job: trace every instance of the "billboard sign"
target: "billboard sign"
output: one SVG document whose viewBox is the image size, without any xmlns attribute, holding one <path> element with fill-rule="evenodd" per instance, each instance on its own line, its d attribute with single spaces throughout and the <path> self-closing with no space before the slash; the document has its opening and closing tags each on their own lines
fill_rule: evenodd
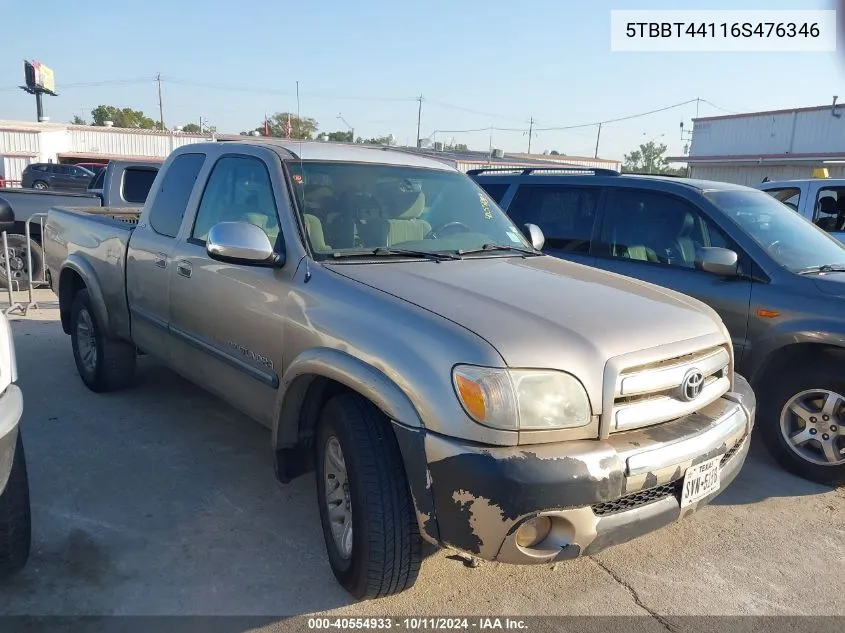
<svg viewBox="0 0 845 633">
<path fill-rule="evenodd" d="M 40 62 L 34 61 L 24 61 L 26 87 L 32 91 L 42 91 L 55 94 L 55 82 L 53 70 Z"/>
</svg>

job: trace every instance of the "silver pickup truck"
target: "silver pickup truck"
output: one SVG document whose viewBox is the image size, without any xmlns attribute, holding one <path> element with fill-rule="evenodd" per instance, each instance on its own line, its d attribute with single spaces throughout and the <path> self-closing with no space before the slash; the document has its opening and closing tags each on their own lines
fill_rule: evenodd
<svg viewBox="0 0 845 633">
<path fill-rule="evenodd" d="M 695 299 L 646 283 L 542 255 L 542 232 L 530 225 L 531 244 L 474 181 L 442 163 L 402 151 L 342 145 L 259 139 L 190 145 L 176 150 L 163 164 L 140 216 L 111 212 L 50 209 L 45 234 L 46 259 L 81 379 L 93 391 L 114 390 L 131 382 L 138 352 L 155 358 L 269 428 L 277 478 L 283 483 L 315 470 L 321 521 L 329 560 L 337 580 L 357 598 L 401 592 L 415 582 L 426 542 L 506 563 L 527 564 L 574 558 L 658 529 L 706 505 L 735 478 L 746 458 L 756 405 L 748 383 L 736 373 L 729 335 L 715 312 Z"/>
</svg>

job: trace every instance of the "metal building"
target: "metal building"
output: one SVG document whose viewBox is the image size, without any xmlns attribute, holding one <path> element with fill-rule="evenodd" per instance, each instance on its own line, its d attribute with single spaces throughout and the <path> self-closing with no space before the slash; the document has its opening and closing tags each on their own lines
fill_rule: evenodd
<svg viewBox="0 0 845 633">
<path fill-rule="evenodd" d="M 845 178 L 845 106 L 822 106 L 700 118 L 694 120 L 689 156 L 671 157 L 672 162 L 688 162 L 691 177 L 750 185 L 758 184 L 765 179 L 774 180 L 811 178 L 815 169 L 826 167 L 831 178 Z"/>
</svg>

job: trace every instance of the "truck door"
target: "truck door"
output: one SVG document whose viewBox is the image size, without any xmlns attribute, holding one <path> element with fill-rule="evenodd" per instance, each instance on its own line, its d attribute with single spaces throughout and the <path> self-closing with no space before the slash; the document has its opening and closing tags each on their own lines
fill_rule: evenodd
<svg viewBox="0 0 845 633">
<path fill-rule="evenodd" d="M 234 154 L 221 152 L 212 167 L 192 225 L 185 227 L 173 255 L 174 265 L 170 272 L 171 327 L 178 371 L 265 425 L 271 422 L 282 369 L 282 341 L 286 294 L 295 266 L 287 266 L 280 269 L 225 263 L 210 258 L 205 250 L 208 231 L 220 221 L 250 222 L 262 228 L 277 248 L 283 248 L 284 241 L 280 229 L 279 212 L 289 213 L 285 184 L 279 177 L 281 166 L 277 155 L 264 148 L 253 148 Z"/>
<path fill-rule="evenodd" d="M 127 298 L 131 317 L 131 327 L 132 339 L 141 350 L 168 364 L 172 364 L 172 344 L 169 331 L 170 315 L 170 305 L 169 294 L 173 249 L 200 170 L 205 160 L 205 153 L 187 153 L 180 155 L 173 160 L 156 190 L 151 193 L 149 211 L 132 233 L 126 265 Z"/>
<path fill-rule="evenodd" d="M 692 203 L 667 193 L 633 189 L 616 189 L 611 192 L 603 215 L 600 239 L 596 249 L 598 267 L 672 289 L 699 299 L 715 310 L 722 319 L 732 338 L 737 363 L 745 350 L 752 282 L 744 278 L 727 279 L 695 268 L 695 252 L 697 247 L 721 247 L 736 250 L 743 264 L 743 253 L 716 224 Z"/>
</svg>

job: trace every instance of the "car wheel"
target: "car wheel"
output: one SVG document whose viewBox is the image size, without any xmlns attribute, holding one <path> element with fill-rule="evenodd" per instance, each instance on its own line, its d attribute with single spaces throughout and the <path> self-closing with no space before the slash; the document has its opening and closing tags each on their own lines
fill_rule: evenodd
<svg viewBox="0 0 845 633">
<path fill-rule="evenodd" d="M 27 471 L 21 432 L 18 431 L 11 472 L 5 488 L 0 496 L 0 578 L 10 575 L 22 569 L 29 558 L 31 546 L 31 512 Z"/>
<path fill-rule="evenodd" d="M 124 342 L 104 337 L 87 290 L 81 290 L 75 295 L 71 311 L 71 336 L 74 359 L 80 376 L 87 387 L 96 392 L 113 391 L 127 386 L 133 378 L 137 355 L 134 346 Z"/>
<path fill-rule="evenodd" d="M 759 422 L 765 443 L 776 460 L 787 470 L 801 477 L 815 482 L 832 485 L 845 483 L 845 379 L 839 366 L 828 359 L 810 366 L 804 365 L 797 371 L 786 372 L 772 380 L 767 388 L 762 388 L 767 397 L 760 399 Z"/>
<path fill-rule="evenodd" d="M 12 289 L 17 290 L 26 288 L 28 283 L 28 261 L 26 249 L 26 235 L 12 234 L 7 234 L 9 273 L 13 282 Z M 30 239 L 30 255 L 32 263 L 32 281 L 42 280 L 44 275 L 44 259 L 42 247 L 35 241 Z M 0 247 L 0 286 L 7 287 L 9 283 L 6 271 L 6 255 Z"/>
<path fill-rule="evenodd" d="M 49 185 L 46 182 L 38 180 L 32 184 L 33 189 L 41 190 L 45 190 L 49 189 Z"/>
<path fill-rule="evenodd" d="M 422 544 L 399 448 L 388 420 L 372 403 L 357 395 L 344 394 L 332 398 L 322 410 L 317 431 L 316 452 L 316 476 L 320 516 L 330 565 L 338 582 L 357 599 L 368 599 L 398 593 L 412 586 L 416 580 L 422 560 Z"/>
</svg>

